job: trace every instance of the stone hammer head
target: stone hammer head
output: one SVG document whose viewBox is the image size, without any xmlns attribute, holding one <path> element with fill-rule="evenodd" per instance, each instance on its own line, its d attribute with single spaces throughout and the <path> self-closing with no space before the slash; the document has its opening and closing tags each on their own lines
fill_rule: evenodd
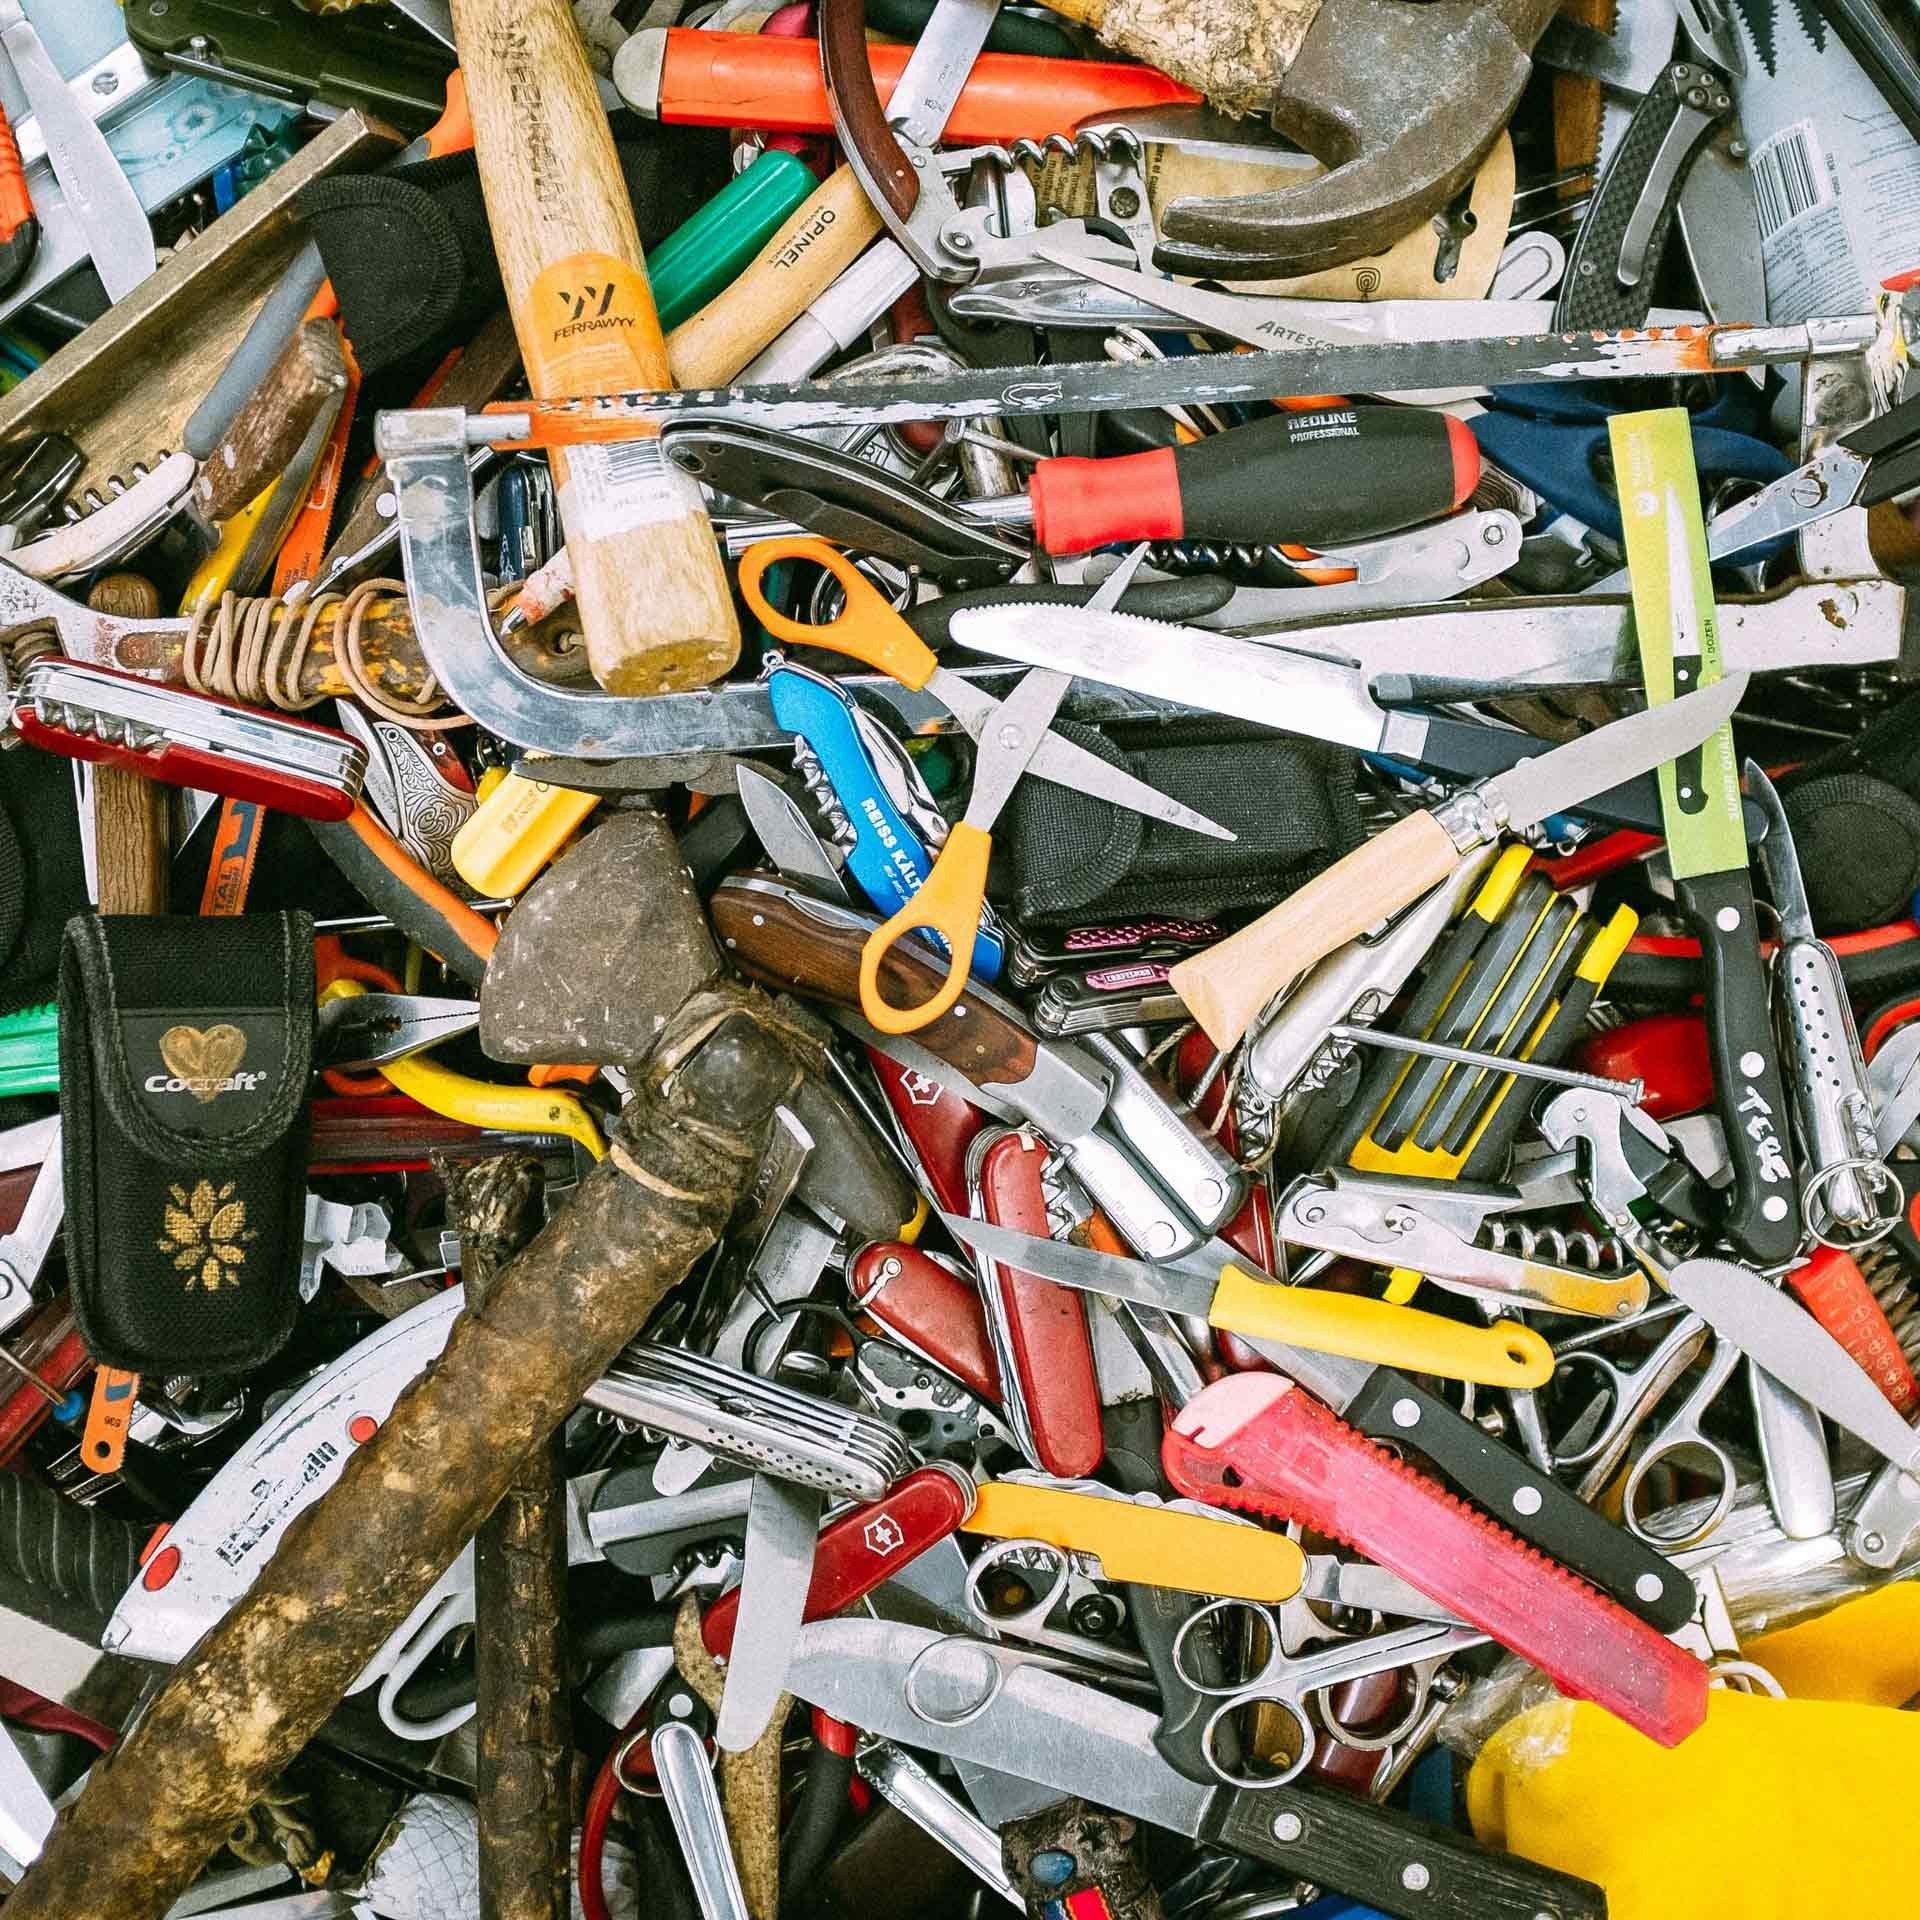
<svg viewBox="0 0 1920 1920">
<path fill-rule="evenodd" d="M 1155 263 L 1172 273 L 1248 277 L 1301 275 L 1378 252 L 1445 207 L 1465 187 L 1511 116 L 1531 70 L 1530 51 L 1554 11 L 1555 0 L 1427 0 L 1325 0 L 1273 97 L 1272 123 L 1330 168 L 1325 175 L 1286 189 L 1234 198 L 1182 198 L 1165 209 Z"/>
</svg>

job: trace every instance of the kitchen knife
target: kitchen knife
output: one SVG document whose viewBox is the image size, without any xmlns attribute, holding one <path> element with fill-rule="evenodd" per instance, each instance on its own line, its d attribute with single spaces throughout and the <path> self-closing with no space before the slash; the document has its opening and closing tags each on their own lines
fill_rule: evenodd
<svg viewBox="0 0 1920 1920">
<path fill-rule="evenodd" d="M 1071 671 L 1081 678 L 1401 760 L 1462 780 L 1480 780 L 1548 751 L 1549 744 L 1516 729 L 1487 726 L 1442 715 L 1384 709 L 1373 699 L 1365 672 L 1347 662 L 1132 615 L 1038 605 L 972 607 L 955 612 L 949 627 L 953 640 L 975 652 Z M 1628 766 L 1626 782 L 1609 779 L 1579 796 L 1586 810 L 1640 830 L 1658 831 L 1658 795 L 1653 783 Z"/>
<path fill-rule="evenodd" d="M 1697 745 L 1727 721 L 1745 692 L 1746 676 L 1735 676 L 1675 703 L 1617 720 L 1457 793 L 1433 809 L 1409 814 L 1225 941 L 1175 966 L 1168 977 L 1217 1048 L 1232 1048 L 1274 994 L 1309 966 L 1448 878 L 1472 849 L 1492 842 L 1506 829 L 1525 829 L 1556 813 L 1578 808 L 1603 786 L 1648 771 Z"/>
<path fill-rule="evenodd" d="M 1606 1902 L 1600 1889 L 1541 1866 L 1485 1850 L 1464 1836 L 1327 1789 L 1296 1783 L 1265 1790 L 1205 1787 L 1178 1774 L 1154 1749 L 1155 1714 L 1027 1663 L 1025 1656 L 983 1641 L 890 1622 L 848 1618 L 803 1627 L 788 1678 L 792 1692 L 842 1720 L 906 1746 L 1008 1771 L 1164 1828 L 1213 1842 L 1412 1920 L 1603 1920 Z"/>
<path fill-rule="evenodd" d="M 1766 1268 L 1782 1265 L 1797 1254 L 1802 1239 L 1798 1183 L 1789 1143 L 1789 1101 L 1775 1038 L 1770 981 L 1760 943 L 1729 704 L 1715 725 L 1676 745 L 1659 777 L 1668 856 L 1677 902 L 1702 950 L 1715 1098 L 1734 1178 L 1725 1190 L 1721 1227 L 1743 1256 Z M 1635 607 L 1635 626 L 1652 718 L 1722 692 L 1720 648 L 1687 411 L 1671 408 L 1615 416 L 1609 423 Z"/>
</svg>

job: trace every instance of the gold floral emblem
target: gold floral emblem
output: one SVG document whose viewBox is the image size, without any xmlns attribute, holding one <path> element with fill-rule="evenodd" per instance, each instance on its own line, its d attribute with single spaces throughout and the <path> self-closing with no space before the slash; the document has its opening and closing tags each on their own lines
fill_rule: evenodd
<svg viewBox="0 0 1920 1920">
<path fill-rule="evenodd" d="M 212 1292 L 227 1284 L 238 1285 L 247 1256 L 245 1248 L 257 1235 L 246 1227 L 246 1203 L 233 1197 L 234 1183 L 225 1183 L 216 1191 L 210 1182 L 202 1178 L 189 1195 L 179 1184 L 169 1187 L 172 1204 L 163 1211 L 165 1234 L 155 1242 L 159 1251 L 171 1255 L 174 1268 L 186 1274 L 185 1287 L 189 1292 L 198 1286 Z"/>
</svg>

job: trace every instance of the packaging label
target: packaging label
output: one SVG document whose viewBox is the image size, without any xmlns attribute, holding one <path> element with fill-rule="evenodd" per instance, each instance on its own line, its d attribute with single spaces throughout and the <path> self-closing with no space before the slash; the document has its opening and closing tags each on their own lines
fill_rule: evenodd
<svg viewBox="0 0 1920 1920">
<path fill-rule="evenodd" d="M 534 280 L 520 329 L 525 366 L 534 395 L 541 399 L 664 386 L 665 348 L 648 281 L 642 271 L 605 253 L 582 253 L 549 266 Z"/>
<path fill-rule="evenodd" d="M 557 492 L 563 521 L 570 536 L 604 538 L 637 528 L 691 517 L 703 510 L 697 484 L 668 461 L 656 436 L 627 441 L 575 447 L 555 459 L 565 470 Z"/>
</svg>

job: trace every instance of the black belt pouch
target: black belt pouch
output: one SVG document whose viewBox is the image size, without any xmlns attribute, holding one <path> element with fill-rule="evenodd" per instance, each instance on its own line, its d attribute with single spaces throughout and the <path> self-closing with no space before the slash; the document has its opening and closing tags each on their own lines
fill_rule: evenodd
<svg viewBox="0 0 1920 1920">
<path fill-rule="evenodd" d="M 312 922 L 303 912 L 226 918 L 78 915 L 66 924 L 59 980 L 59 1027 L 67 1257 L 74 1319 L 92 1354 L 101 1363 L 143 1373 L 231 1374 L 261 1365 L 287 1341 L 298 1307 L 308 1137 L 307 1092 L 316 1012 Z"/>
</svg>

